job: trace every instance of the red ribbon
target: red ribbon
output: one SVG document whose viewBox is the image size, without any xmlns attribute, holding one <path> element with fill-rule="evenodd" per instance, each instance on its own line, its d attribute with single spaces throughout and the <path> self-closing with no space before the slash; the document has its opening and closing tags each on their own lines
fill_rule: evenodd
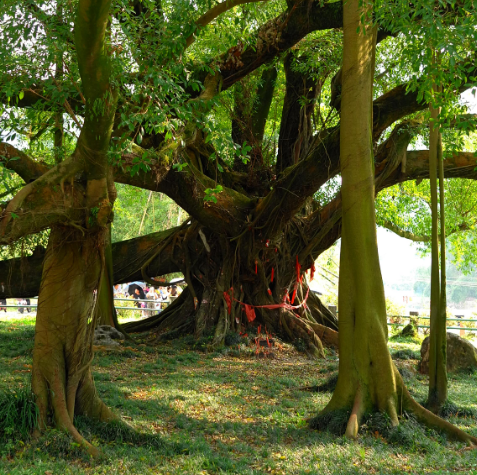
<svg viewBox="0 0 477 475">
<path fill-rule="evenodd" d="M 297 278 L 296 276 L 296 282 L 299 284 L 301 284 L 302 277 L 301 274 L 301 266 L 298 259 L 298 254 L 296 257 L 296 263 L 295 265 Z"/>
</svg>

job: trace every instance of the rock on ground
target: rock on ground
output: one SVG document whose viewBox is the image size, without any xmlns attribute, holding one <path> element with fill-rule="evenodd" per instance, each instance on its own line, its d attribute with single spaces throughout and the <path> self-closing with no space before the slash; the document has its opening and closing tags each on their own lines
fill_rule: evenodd
<svg viewBox="0 0 477 475">
<path fill-rule="evenodd" d="M 119 346 L 119 342 L 116 340 L 126 340 L 123 334 L 113 327 L 107 325 L 103 325 L 96 328 L 94 334 L 93 345 L 110 346 Z"/>
<path fill-rule="evenodd" d="M 473 345 L 468 341 L 453 333 L 447 332 L 447 371 L 452 372 L 458 370 L 477 367 L 477 354 Z M 421 346 L 421 361 L 419 369 L 421 373 L 428 374 L 429 370 L 429 337 L 426 337 Z"/>
</svg>

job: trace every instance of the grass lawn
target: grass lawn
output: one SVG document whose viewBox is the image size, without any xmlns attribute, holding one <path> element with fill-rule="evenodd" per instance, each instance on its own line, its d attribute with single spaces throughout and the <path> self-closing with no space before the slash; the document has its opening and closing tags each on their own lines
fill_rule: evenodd
<svg viewBox="0 0 477 475">
<path fill-rule="evenodd" d="M 330 355 L 326 361 L 312 361 L 287 344 L 273 350 L 273 358 L 258 358 L 252 350 L 231 350 L 209 354 L 191 349 L 192 340 L 184 339 L 155 347 L 126 343 L 118 350 L 98 349 L 92 366 L 97 388 L 105 403 L 114 409 L 133 430 L 123 425 L 96 424 L 78 417 L 75 422 L 84 436 L 102 449 L 104 456 L 98 460 L 91 460 L 63 433 L 51 429 L 34 442 L 12 430 L 0 435 L 0 474 L 218 474 L 314 474 L 477 473 L 477 450 L 470 450 L 418 425 L 415 421 L 404 419 L 398 432 L 386 439 L 380 434 L 379 426 L 370 421 L 356 442 L 332 434 L 308 429 L 306 419 L 315 415 L 330 398 L 331 392 L 305 391 L 300 387 L 321 385 L 337 371 L 337 356 Z M 10 318 L 0 321 L 0 393 L 29 388 L 34 330 L 34 318 Z M 419 341 L 390 340 L 390 350 L 402 358 L 396 360 L 413 395 L 423 401 L 427 391 L 427 378 L 416 372 Z M 449 398 L 460 408 L 477 411 L 477 374 L 459 374 L 449 376 Z M 451 414 L 450 421 L 477 436 L 477 420 L 471 417 L 457 417 Z"/>
</svg>

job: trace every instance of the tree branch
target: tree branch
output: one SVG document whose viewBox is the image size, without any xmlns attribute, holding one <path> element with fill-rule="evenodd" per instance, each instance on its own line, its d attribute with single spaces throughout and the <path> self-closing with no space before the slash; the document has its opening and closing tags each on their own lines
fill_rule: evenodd
<svg viewBox="0 0 477 475">
<path fill-rule="evenodd" d="M 245 4 L 254 3 L 264 3 L 270 0 L 225 0 L 225 1 L 213 7 L 203 15 L 199 19 L 195 21 L 196 28 L 195 28 L 193 33 L 186 39 L 186 45 L 185 49 L 189 47 L 195 40 L 195 34 L 197 30 L 204 27 L 215 19 L 220 15 L 232 9 L 237 6 Z"/>
<path fill-rule="evenodd" d="M 46 164 L 37 162 L 28 156 L 28 155 L 12 145 L 4 142 L 0 142 L 0 163 L 10 170 L 14 171 L 17 175 L 21 177 L 25 183 L 29 183 L 35 180 L 45 173 L 50 169 Z"/>
<path fill-rule="evenodd" d="M 145 236 L 112 244 L 112 248 L 114 275 L 114 284 L 118 284 L 142 280 L 141 267 L 154 255 L 161 244 L 172 235 L 176 234 L 179 241 L 184 235 L 186 231 L 178 228 L 173 228 L 169 230 L 150 234 Z M 41 281 L 43 261 L 45 256 L 45 249 L 37 247 L 31 256 L 0 261 L 0 275 L 4 276 L 3 281 L 5 285 L 5 289 L 0 288 L 0 298 L 24 297 L 25 298 L 34 297 L 38 295 Z M 172 239 L 161 252 L 155 256 L 149 265 L 147 270 L 150 276 L 158 276 L 180 271 L 178 263 L 182 260 L 181 247 L 174 244 Z"/>
<path fill-rule="evenodd" d="M 388 220 L 381 220 L 378 224 L 383 227 L 393 232 L 399 236 L 415 242 L 430 242 L 430 236 L 424 235 L 417 235 L 409 231 L 400 228 L 400 227 Z"/>
</svg>

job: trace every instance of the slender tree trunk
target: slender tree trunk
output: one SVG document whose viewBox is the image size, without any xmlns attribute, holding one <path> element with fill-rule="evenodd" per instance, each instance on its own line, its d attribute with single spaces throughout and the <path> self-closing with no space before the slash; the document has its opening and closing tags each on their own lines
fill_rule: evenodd
<svg viewBox="0 0 477 475">
<path fill-rule="evenodd" d="M 431 193 L 432 231 L 431 292 L 430 319 L 429 366 L 429 388 L 427 405 L 431 411 L 437 413 L 447 398 L 446 347 L 447 343 L 446 336 L 446 309 L 445 286 L 445 237 L 443 171 L 441 172 L 442 163 L 439 164 L 440 131 L 437 124 L 439 109 L 431 102 L 429 106 L 431 116 L 429 144 L 429 169 Z M 441 276 L 439 271 L 438 206 L 437 183 L 437 172 L 439 166 L 440 203 L 441 221 Z M 434 83 L 434 100 L 438 89 Z"/>
<path fill-rule="evenodd" d="M 120 327 L 114 302 L 114 285 L 113 262 L 111 236 L 111 225 L 109 225 L 105 233 L 104 264 L 104 268 L 101 277 L 98 294 L 98 307 L 99 317 L 97 320 L 97 325 L 108 325 L 118 329 L 119 331 Z"/>
<path fill-rule="evenodd" d="M 144 210 L 140 224 L 138 234 L 140 237 L 142 229 L 147 212 L 148 207 L 150 202 L 153 195 L 153 194 L 152 190 L 149 194 L 146 205 L 144 209 Z"/>
<path fill-rule="evenodd" d="M 392 362 L 387 346 L 387 327 L 383 285 L 380 271 L 376 238 L 373 168 L 371 137 L 372 112 L 370 108 L 375 34 L 371 33 L 372 4 L 362 4 L 357 0 L 344 0 L 344 37 L 341 130 L 340 137 L 342 185 L 341 191 L 343 207 L 339 294 L 339 346 L 340 352 L 339 375 L 336 389 L 330 402 L 318 416 L 310 421 L 310 426 L 320 428 L 328 422 L 333 412 L 347 411 L 349 415 L 345 433 L 348 437 L 356 437 L 362 416 L 367 412 L 375 411 L 386 412 L 392 425 L 398 425 L 398 414 L 403 410 L 411 412 L 422 422 L 429 426 L 443 431 L 452 437 L 472 445 L 477 445 L 477 438 L 466 433 L 422 407 L 410 396 L 397 369 Z M 363 34 L 363 23 L 367 31 Z"/>
<path fill-rule="evenodd" d="M 54 115 L 55 124 L 54 129 L 54 155 L 56 163 L 60 163 L 63 159 L 63 137 L 64 131 L 63 120 L 63 116 L 62 112 L 56 112 Z M 59 52 L 56 62 L 55 80 L 59 82 L 63 80 L 64 69 L 63 60 L 63 56 L 62 52 Z M 59 24 L 63 21 L 63 10 L 60 2 L 58 2 L 56 12 L 57 19 Z"/>
</svg>

